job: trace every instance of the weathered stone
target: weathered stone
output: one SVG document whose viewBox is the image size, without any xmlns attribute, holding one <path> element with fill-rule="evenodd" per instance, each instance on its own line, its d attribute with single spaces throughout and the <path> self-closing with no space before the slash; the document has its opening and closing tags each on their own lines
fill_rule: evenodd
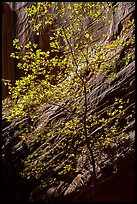
<svg viewBox="0 0 137 204">
<path fill-rule="evenodd" d="M 87 174 L 83 175 L 84 174 L 78 174 L 71 184 L 70 184 L 64 194 L 64 196 L 65 196 L 78 190 L 79 190 L 80 187 L 84 186 L 84 184 L 87 180 L 88 179 Z M 91 176 L 90 174 L 89 176 Z"/>
</svg>

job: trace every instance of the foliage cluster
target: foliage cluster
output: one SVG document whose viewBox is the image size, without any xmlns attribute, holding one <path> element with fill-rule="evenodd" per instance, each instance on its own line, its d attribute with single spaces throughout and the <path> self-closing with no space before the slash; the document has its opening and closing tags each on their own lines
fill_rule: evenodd
<svg viewBox="0 0 137 204">
<path fill-rule="evenodd" d="M 23 176 L 27 176 L 27 178 L 34 177 L 34 174 L 38 178 L 44 174 L 48 174 L 50 171 L 49 178 L 54 178 L 55 171 L 59 175 L 65 175 L 72 172 L 77 172 L 76 164 L 78 158 L 81 153 L 89 153 L 86 143 L 84 133 L 83 115 L 84 109 L 83 112 L 76 112 L 71 119 L 66 120 L 66 118 L 60 119 L 58 121 L 53 121 L 52 124 L 47 125 L 43 124 L 43 126 L 35 132 L 35 139 L 33 144 L 34 132 L 31 133 L 26 135 L 26 133 L 20 135 L 21 139 L 25 139 L 28 146 L 33 153 L 27 157 L 24 161 L 25 165 L 24 171 L 22 173 Z M 86 126 L 88 134 L 88 141 L 95 155 L 99 151 L 102 155 L 103 149 L 109 146 L 116 146 L 120 141 L 125 139 L 126 135 L 127 134 L 123 131 L 127 128 L 120 125 L 122 119 L 125 119 L 125 107 L 128 107 L 129 100 L 125 101 L 121 99 L 115 99 L 114 103 L 111 108 L 107 111 L 105 116 L 103 117 L 100 115 L 87 115 L 87 124 Z M 35 146 L 38 141 L 40 148 L 35 150 Z M 52 180 L 49 181 L 52 182 Z"/>
</svg>

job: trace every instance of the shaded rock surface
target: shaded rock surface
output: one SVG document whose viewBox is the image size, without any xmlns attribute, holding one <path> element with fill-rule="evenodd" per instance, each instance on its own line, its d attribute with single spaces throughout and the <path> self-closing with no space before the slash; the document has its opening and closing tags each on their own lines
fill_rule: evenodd
<svg viewBox="0 0 137 204">
<path fill-rule="evenodd" d="M 125 139 L 124 139 L 113 147 L 109 146 L 104 149 L 100 155 L 97 151 L 95 156 L 97 175 L 97 185 L 93 187 L 92 184 L 92 167 L 89 161 L 90 155 L 84 153 L 80 155 L 77 164 L 78 172 L 74 175 L 68 175 L 73 177 L 68 181 L 67 178 L 60 178 L 59 185 L 50 187 L 46 185 L 41 186 L 39 179 L 24 180 L 19 174 L 23 167 L 23 165 L 21 161 L 38 148 L 43 147 L 38 144 L 35 149 L 29 150 L 23 141 L 19 139 L 16 131 L 21 123 L 23 127 L 29 127 L 30 123 L 30 119 L 29 116 L 20 121 L 9 124 L 3 116 L 2 121 L 2 187 L 4 201 L 27 201 L 36 202 L 42 201 L 44 202 L 49 201 L 62 202 L 66 201 L 79 202 L 84 201 L 88 202 L 95 201 L 134 201 L 135 195 L 134 181 L 135 179 L 135 120 L 133 112 L 135 108 L 135 61 L 131 61 L 128 65 L 122 64 L 117 65 L 117 70 L 118 78 L 114 79 L 106 79 L 106 76 L 101 75 L 95 76 L 89 80 L 95 80 L 95 85 L 88 94 L 88 100 L 89 104 L 88 109 L 88 114 L 92 114 L 103 115 L 112 105 L 114 98 L 118 98 L 129 99 L 129 104 L 125 111 L 126 115 L 125 120 L 120 124 L 123 128 L 122 132 L 126 133 Z M 113 14 L 112 23 L 110 27 L 108 40 L 110 40 L 118 34 L 122 34 L 125 23 L 128 19 L 134 20 L 134 2 L 119 2 L 113 5 L 118 7 L 118 12 Z M 41 113 L 39 119 L 36 124 L 38 129 L 46 127 L 47 123 L 51 121 L 64 119 L 66 114 L 64 110 L 55 105 L 47 107 L 43 105 L 41 108 Z M 91 134 L 95 134 L 96 131 L 101 131 L 101 127 L 97 127 Z M 124 129 L 125 123 L 126 125 L 126 129 Z M 130 32 L 132 37 L 133 32 Z"/>
<path fill-rule="evenodd" d="M 11 58 L 10 57 L 11 52 L 14 52 L 13 45 L 12 47 L 12 42 L 15 37 L 15 28 L 17 17 L 16 13 L 10 9 L 9 5 L 4 2 L 2 2 L 2 78 L 5 79 L 11 79 L 12 86 L 14 84 L 15 78 L 15 73 L 14 68 L 15 70 L 15 61 Z M 8 90 L 7 87 L 2 84 L 2 97 L 3 99 L 7 97 Z"/>
</svg>

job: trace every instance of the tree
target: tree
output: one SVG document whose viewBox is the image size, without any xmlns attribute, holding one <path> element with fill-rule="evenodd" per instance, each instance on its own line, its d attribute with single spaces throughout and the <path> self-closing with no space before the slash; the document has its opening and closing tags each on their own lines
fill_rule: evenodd
<svg viewBox="0 0 137 204">
<path fill-rule="evenodd" d="M 25 167 L 22 173 L 23 176 L 27 176 L 28 179 L 34 176 L 41 179 L 43 175 L 51 174 L 47 180 L 52 183 L 55 179 L 54 173 L 56 172 L 60 175 L 64 175 L 68 172 L 76 172 L 76 162 L 80 154 L 85 151 L 90 152 L 91 161 L 93 168 L 93 185 L 96 181 L 96 168 L 94 154 L 99 148 L 100 152 L 104 145 L 106 145 L 117 142 L 124 135 L 119 135 L 120 129 L 119 118 L 124 117 L 124 105 L 122 105 L 127 103 L 121 99 L 115 99 L 114 103 L 111 109 L 103 116 L 92 115 L 88 114 L 89 103 L 87 100 L 87 95 L 96 85 L 94 80 L 97 75 L 101 74 L 107 78 L 112 77 L 117 77 L 115 70 L 116 62 L 120 57 L 120 51 L 126 45 L 133 44 L 135 39 L 129 39 L 126 41 L 118 35 L 113 41 L 107 41 L 107 34 L 103 32 L 102 37 L 103 43 L 96 42 L 96 33 L 92 31 L 92 25 L 102 22 L 106 25 L 112 22 L 107 18 L 107 14 L 112 6 L 112 3 L 96 2 L 33 2 L 31 7 L 25 9 L 28 14 L 33 31 L 39 34 L 45 25 L 52 25 L 52 36 L 50 36 L 50 50 L 44 52 L 34 43 L 30 42 L 25 45 L 25 53 L 23 56 L 20 51 L 21 49 L 18 38 L 13 41 L 16 51 L 10 55 L 19 60 L 18 67 L 26 72 L 26 76 L 16 81 L 15 86 L 12 88 L 8 82 L 10 95 L 12 99 L 7 104 L 11 113 L 4 113 L 9 121 L 13 121 L 20 120 L 29 114 L 32 123 L 28 129 L 21 127 L 17 132 L 22 139 L 28 146 L 32 152 L 24 161 Z M 39 129 L 32 124 L 39 118 L 40 110 L 43 103 L 47 107 L 54 105 L 64 111 L 65 117 L 57 120 L 54 118 L 46 124 L 43 124 Z M 128 64 L 134 53 L 130 53 L 127 59 L 122 59 Z M 96 126 L 102 127 L 96 133 L 92 134 Z M 36 149 L 36 142 L 40 147 Z M 42 74 L 42 79 L 39 78 Z"/>
</svg>

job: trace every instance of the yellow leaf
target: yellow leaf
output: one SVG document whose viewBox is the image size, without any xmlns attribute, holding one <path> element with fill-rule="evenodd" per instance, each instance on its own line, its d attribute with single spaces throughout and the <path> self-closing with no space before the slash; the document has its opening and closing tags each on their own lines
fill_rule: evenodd
<svg viewBox="0 0 137 204">
<path fill-rule="evenodd" d="M 88 33 L 84 35 L 86 36 L 84 37 L 89 38 L 90 35 Z"/>
<path fill-rule="evenodd" d="M 92 36 L 90 36 L 90 40 L 93 40 Z"/>
</svg>

